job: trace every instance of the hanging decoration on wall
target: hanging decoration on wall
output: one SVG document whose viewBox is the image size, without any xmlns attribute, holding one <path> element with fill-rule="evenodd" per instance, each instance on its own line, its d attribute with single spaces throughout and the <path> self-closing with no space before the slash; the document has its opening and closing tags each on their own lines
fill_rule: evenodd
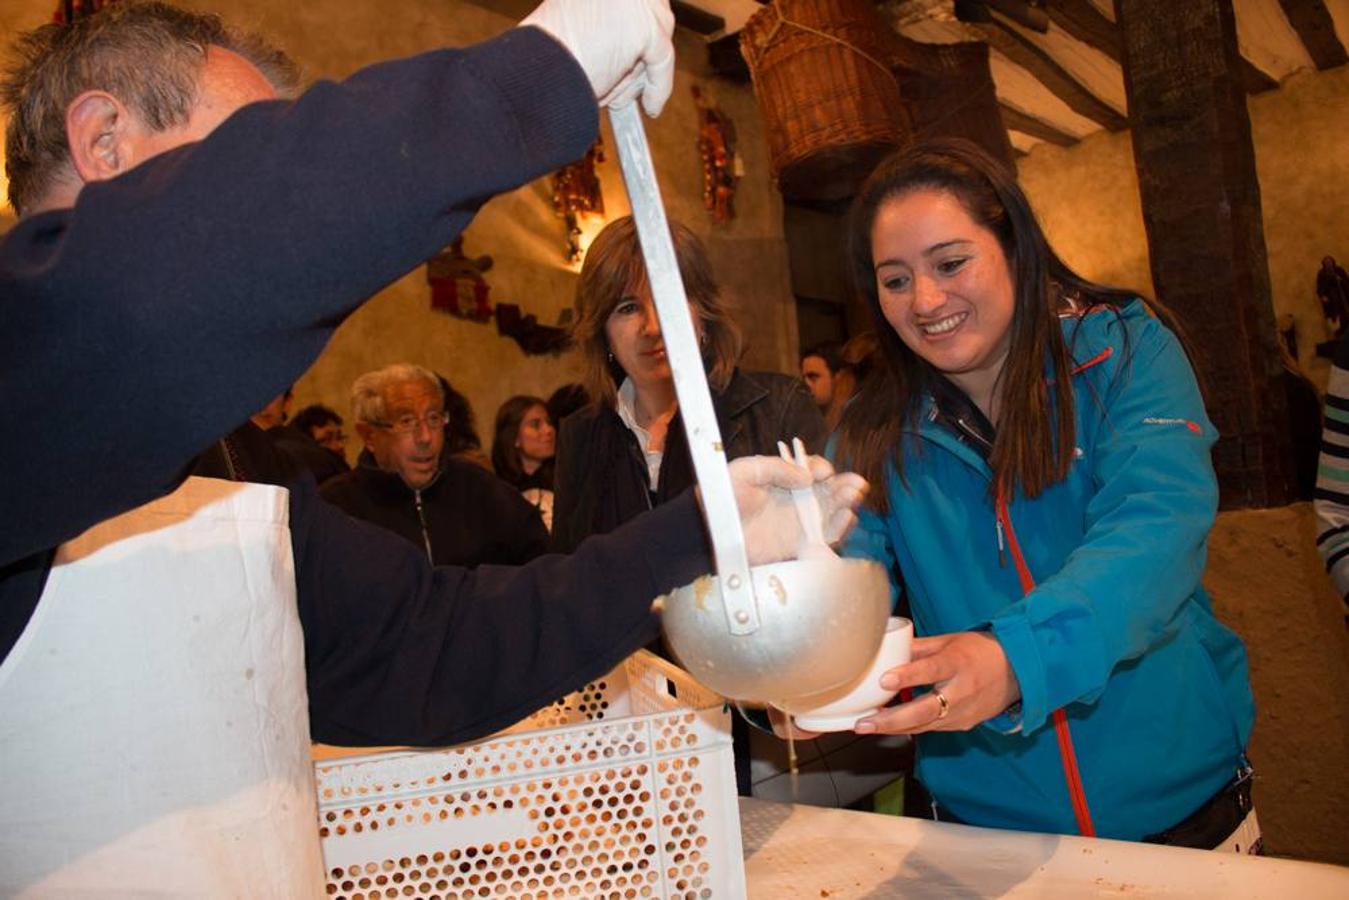
<svg viewBox="0 0 1349 900">
<path fill-rule="evenodd" d="M 431 308 L 468 320 L 486 322 L 492 317 L 492 304 L 489 299 L 490 287 L 482 275 L 493 266 L 492 256 L 485 255 L 470 259 L 465 255 L 462 248 L 463 241 L 461 236 L 446 249 L 427 260 L 427 280 L 432 289 Z"/>
<path fill-rule="evenodd" d="M 496 317 L 498 335 L 515 340 L 526 354 L 558 353 L 570 344 L 565 319 L 556 326 L 541 325 L 534 314 L 525 314 L 517 304 L 490 302 L 490 287 L 483 275 L 494 266 L 492 256 L 486 255 L 470 258 L 463 251 L 462 237 L 427 261 L 427 281 L 431 288 L 431 308 L 460 318 L 485 323 Z"/>
<path fill-rule="evenodd" d="M 565 259 L 570 263 L 579 262 L 583 254 L 580 244 L 581 231 L 579 220 L 581 216 L 604 216 L 603 196 L 596 166 L 605 161 L 602 139 L 597 139 L 583 158 L 558 170 L 552 178 L 554 212 L 564 220 L 567 236 Z"/>
<path fill-rule="evenodd" d="M 53 24 L 67 24 L 91 15 L 106 6 L 112 5 L 117 0 L 58 0 L 52 19 Z"/>
<path fill-rule="evenodd" d="M 735 132 L 733 123 L 698 86 L 694 84 L 692 91 L 698 113 L 698 147 L 702 164 L 704 205 L 711 215 L 713 223 L 724 224 L 734 217 L 734 195 L 737 181 L 743 174 L 743 164 L 735 150 Z"/>
<path fill-rule="evenodd" d="M 525 354 L 531 355 L 558 354 L 570 345 L 570 337 L 565 324 L 570 310 L 563 310 L 563 321 L 557 326 L 540 325 L 534 314 L 524 314 L 518 305 L 503 303 L 496 306 L 497 328 L 498 334 L 514 339 Z"/>
</svg>

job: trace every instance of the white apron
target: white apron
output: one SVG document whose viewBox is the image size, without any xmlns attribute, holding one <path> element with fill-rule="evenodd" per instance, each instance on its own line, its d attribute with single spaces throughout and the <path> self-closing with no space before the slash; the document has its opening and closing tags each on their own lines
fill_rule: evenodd
<svg viewBox="0 0 1349 900">
<path fill-rule="evenodd" d="M 309 743 L 302 637 L 296 609 L 294 570 L 288 525 L 288 493 L 280 488 L 191 477 L 173 494 L 98 525 L 60 548 L 36 612 L 0 670 L 0 896 L 145 895 L 252 897 L 322 896 L 323 879 Z"/>
</svg>

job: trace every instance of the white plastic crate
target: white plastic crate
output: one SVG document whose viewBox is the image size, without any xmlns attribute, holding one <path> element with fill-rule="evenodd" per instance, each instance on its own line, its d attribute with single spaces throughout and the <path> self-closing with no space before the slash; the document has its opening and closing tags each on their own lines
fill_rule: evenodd
<svg viewBox="0 0 1349 900">
<path fill-rule="evenodd" d="M 315 763 L 327 896 L 352 900 L 379 898 L 689 898 L 743 898 L 745 886 L 729 717 L 722 700 L 674 666 L 642 650 L 602 678 L 490 739 L 440 750 L 389 752 Z"/>
</svg>

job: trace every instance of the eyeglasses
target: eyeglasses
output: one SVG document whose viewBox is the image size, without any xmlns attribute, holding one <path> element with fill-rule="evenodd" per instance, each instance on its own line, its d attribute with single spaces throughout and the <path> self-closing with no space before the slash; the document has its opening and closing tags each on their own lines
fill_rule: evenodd
<svg viewBox="0 0 1349 900">
<path fill-rule="evenodd" d="M 430 431 L 444 429 L 448 422 L 448 417 L 444 412 L 438 411 L 428 412 L 424 417 L 418 417 L 410 414 L 401 416 L 393 422 L 384 422 L 372 421 L 370 424 L 393 433 L 403 435 L 415 432 L 423 422 Z"/>
</svg>

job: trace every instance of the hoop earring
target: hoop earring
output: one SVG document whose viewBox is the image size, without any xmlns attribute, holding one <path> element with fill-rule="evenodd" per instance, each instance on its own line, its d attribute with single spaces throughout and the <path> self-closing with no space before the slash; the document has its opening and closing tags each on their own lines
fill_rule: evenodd
<svg viewBox="0 0 1349 900">
<path fill-rule="evenodd" d="M 615 359 L 614 355 L 611 349 L 607 353 L 607 363 L 614 363 Z"/>
</svg>

